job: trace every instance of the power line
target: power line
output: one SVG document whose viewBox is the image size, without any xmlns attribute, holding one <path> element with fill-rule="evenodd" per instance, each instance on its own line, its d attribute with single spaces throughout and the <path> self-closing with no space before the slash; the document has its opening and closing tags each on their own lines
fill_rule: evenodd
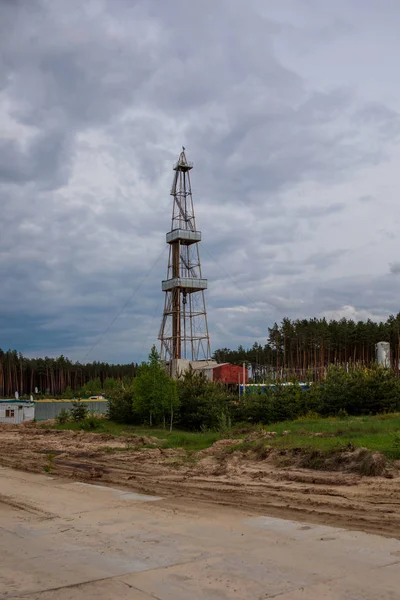
<svg viewBox="0 0 400 600">
<path fill-rule="evenodd" d="M 162 302 L 158 302 L 156 305 L 155 310 L 153 314 L 145 341 L 142 348 L 142 352 L 144 352 L 151 334 L 152 329 L 154 320 L 156 316 L 156 314 L 161 314 L 162 304 L 163 306 L 164 299 L 162 299 Z"/>
<path fill-rule="evenodd" d="M 128 305 L 132 300 L 155 267 L 165 252 L 168 247 L 164 247 L 162 251 L 153 264 L 149 270 L 145 275 L 126 302 L 124 304 L 119 311 L 106 328 L 95 343 L 92 346 L 83 358 L 82 363 L 84 363 L 93 350 L 100 342 L 108 332 L 112 326 L 120 316 Z"/>
</svg>

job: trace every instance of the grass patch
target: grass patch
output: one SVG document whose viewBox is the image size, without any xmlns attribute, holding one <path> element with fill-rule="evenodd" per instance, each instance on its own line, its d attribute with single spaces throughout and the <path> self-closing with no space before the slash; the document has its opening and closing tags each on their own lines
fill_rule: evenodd
<svg viewBox="0 0 400 600">
<path fill-rule="evenodd" d="M 164 430 L 163 432 L 166 442 L 163 447 L 166 448 L 183 448 L 189 451 L 196 452 L 208 448 L 221 438 L 220 434 L 216 432 L 207 432 L 201 433 L 177 431 L 175 432 L 168 432 L 166 436 Z"/>
<path fill-rule="evenodd" d="M 216 441 L 221 439 L 221 434 L 217 432 L 187 432 L 178 430 L 170 432 L 167 430 L 157 428 L 141 428 L 136 426 L 117 423 L 104 419 L 99 419 L 94 430 L 88 429 L 94 433 L 127 437 L 136 436 L 142 436 L 153 437 L 164 440 L 161 448 L 183 448 L 190 452 L 196 452 L 209 447 Z M 61 430 L 69 430 L 78 431 L 82 430 L 82 423 L 76 422 L 69 422 L 69 423 L 50 425 L 44 425 L 41 427 Z M 148 444 L 147 447 L 157 447 Z M 146 447 L 141 444 L 141 448 Z"/>
<path fill-rule="evenodd" d="M 97 425 L 95 429 L 95 433 L 105 433 L 118 436 L 121 435 L 131 435 L 136 432 L 137 428 L 132 426 L 113 422 L 106 419 L 100 419 L 99 417 Z M 49 425 L 42 425 L 43 428 L 47 428 L 61 430 L 67 430 L 78 431 L 82 430 L 82 422 L 76 422 L 73 421 L 61 424 Z"/>
<path fill-rule="evenodd" d="M 267 446 L 285 449 L 303 448 L 314 448 L 321 451 L 330 451 L 350 444 L 356 448 L 368 448 L 369 450 L 382 452 L 387 458 L 400 460 L 400 413 L 377 415 L 378 416 L 316 418 L 316 416 L 278 423 L 267 427 L 253 426 L 237 426 L 232 429 L 229 437 L 238 438 L 238 443 L 230 447 L 226 451 L 253 449 L 257 446 L 255 454 L 259 456 L 266 452 L 263 448 Z M 161 448 L 183 448 L 191 453 L 208 448 L 224 436 L 217 432 L 187 432 L 178 430 L 170 432 L 159 428 L 144 428 L 116 423 L 105 419 L 98 419 L 94 433 L 122 436 L 147 436 L 164 440 Z M 264 430 L 277 432 L 276 438 L 249 443 L 243 440 L 251 431 Z M 74 422 L 42 426 L 62 430 L 82 430 L 82 424 Z M 280 435 L 286 431 L 290 432 L 286 435 Z"/>
<path fill-rule="evenodd" d="M 314 419 L 299 419 L 289 422 L 278 423 L 267 428 L 268 430 L 277 432 L 278 437 L 267 441 L 271 446 L 281 448 L 304 448 L 311 447 L 323 451 L 333 450 L 339 446 L 351 445 L 357 448 L 366 448 L 373 451 L 378 451 L 392 459 L 400 459 L 400 444 L 399 440 L 400 424 L 400 412 L 389 415 L 382 415 L 357 417 Z M 284 431 L 289 431 L 289 435 L 279 436 Z M 324 434 L 320 437 L 316 437 L 315 434 Z"/>
</svg>

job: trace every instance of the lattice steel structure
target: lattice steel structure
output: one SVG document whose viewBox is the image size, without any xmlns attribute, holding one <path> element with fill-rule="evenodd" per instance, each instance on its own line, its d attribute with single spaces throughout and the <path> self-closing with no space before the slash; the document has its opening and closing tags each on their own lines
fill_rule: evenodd
<svg viewBox="0 0 400 600">
<path fill-rule="evenodd" d="M 204 292 L 207 288 L 207 280 L 202 277 L 199 248 L 201 233 L 196 227 L 190 179 L 190 172 L 194 164 L 187 161 L 184 147 L 174 168 L 175 173 L 170 193 L 173 197 L 172 223 L 170 232 L 166 233 L 166 241 L 169 246 L 169 255 L 167 279 L 162 282 L 162 289 L 165 293 L 164 312 L 159 337 L 161 341 L 161 355 L 164 360 L 187 359 L 194 361 L 210 359 L 211 355 Z"/>
</svg>

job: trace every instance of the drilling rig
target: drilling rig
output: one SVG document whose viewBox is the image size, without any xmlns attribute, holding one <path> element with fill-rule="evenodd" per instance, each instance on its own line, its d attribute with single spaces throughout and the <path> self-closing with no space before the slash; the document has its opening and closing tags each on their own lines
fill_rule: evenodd
<svg viewBox="0 0 400 600">
<path fill-rule="evenodd" d="M 173 167 L 174 177 L 170 193 L 173 198 L 171 230 L 166 234 L 166 242 L 169 246 L 169 255 L 166 280 L 162 281 L 162 290 L 165 294 L 164 312 L 159 335 L 161 343 L 161 358 L 166 361 L 171 375 L 175 376 L 181 365 L 203 361 L 210 361 L 211 357 L 205 298 L 205 291 L 207 287 L 207 281 L 202 275 L 199 247 L 201 233 L 196 227 L 190 177 L 190 173 L 194 164 L 186 159 L 185 148 L 183 148 L 178 160 Z"/>
</svg>

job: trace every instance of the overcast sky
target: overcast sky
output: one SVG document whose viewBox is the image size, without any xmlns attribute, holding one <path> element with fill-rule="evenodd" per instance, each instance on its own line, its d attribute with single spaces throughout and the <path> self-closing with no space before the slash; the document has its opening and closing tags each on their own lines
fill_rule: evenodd
<svg viewBox="0 0 400 600">
<path fill-rule="evenodd" d="M 207 303 L 212 349 L 266 342 L 269 326 L 286 315 L 293 319 L 315 316 L 380 320 L 400 310 L 399 191 L 400 135 L 399 0 L 167 0 L 0 0 L 0 348 L 16 348 L 29 356 L 63 354 L 74 360 L 132 361 L 144 359 L 158 334 L 164 300 L 159 281 L 166 276 L 165 232 L 170 228 L 172 165 L 184 144 L 189 160 L 193 160 L 192 183 L 197 222 L 204 238 L 201 246 L 203 273 L 209 280 Z"/>
</svg>

